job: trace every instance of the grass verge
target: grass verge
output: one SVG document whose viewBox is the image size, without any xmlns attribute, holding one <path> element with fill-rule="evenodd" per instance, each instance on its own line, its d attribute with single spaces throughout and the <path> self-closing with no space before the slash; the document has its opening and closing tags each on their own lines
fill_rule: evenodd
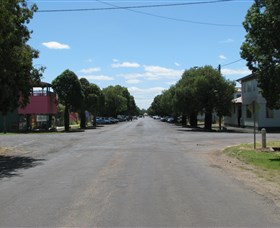
<svg viewBox="0 0 280 228">
<path fill-rule="evenodd" d="M 232 157 L 236 158 L 241 161 L 254 167 L 255 167 L 254 171 L 258 176 L 263 177 L 271 181 L 275 181 L 274 180 L 279 178 L 280 176 L 280 152 L 271 151 L 267 149 L 266 150 L 256 149 L 253 148 L 253 144 L 242 144 L 240 145 L 226 148 L 224 151 L 225 154 Z M 270 148 L 275 147 L 280 147 L 280 143 L 279 141 L 275 141 L 273 142 L 269 142 L 267 146 Z M 257 148 L 259 148 L 262 146 L 259 144 L 257 144 Z"/>
</svg>

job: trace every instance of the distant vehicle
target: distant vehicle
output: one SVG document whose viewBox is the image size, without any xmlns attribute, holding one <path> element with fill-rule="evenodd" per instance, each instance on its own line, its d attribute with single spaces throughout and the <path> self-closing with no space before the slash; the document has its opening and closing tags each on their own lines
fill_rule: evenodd
<svg viewBox="0 0 280 228">
<path fill-rule="evenodd" d="M 173 117 L 169 117 L 167 120 L 168 123 L 174 123 L 175 121 Z"/>
</svg>

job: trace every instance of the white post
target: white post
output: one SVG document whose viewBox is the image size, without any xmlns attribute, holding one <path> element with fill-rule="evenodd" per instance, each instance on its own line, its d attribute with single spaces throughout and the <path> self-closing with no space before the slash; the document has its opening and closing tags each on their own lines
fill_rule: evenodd
<svg viewBox="0 0 280 228">
<path fill-rule="evenodd" d="M 261 129 L 262 141 L 262 149 L 265 149 L 266 147 L 266 129 L 264 128 Z"/>
</svg>

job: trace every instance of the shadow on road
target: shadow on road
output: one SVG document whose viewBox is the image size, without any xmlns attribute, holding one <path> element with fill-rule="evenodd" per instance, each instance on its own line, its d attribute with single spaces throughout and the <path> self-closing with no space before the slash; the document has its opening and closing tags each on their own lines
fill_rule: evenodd
<svg viewBox="0 0 280 228">
<path fill-rule="evenodd" d="M 35 159 L 30 157 L 16 156 L 6 156 L 0 155 L 0 180 L 1 178 L 17 176 L 19 175 L 18 172 L 21 169 L 28 169 L 34 167 L 38 165 L 42 165 L 43 163 L 41 162 L 45 160 L 43 159 Z"/>
</svg>

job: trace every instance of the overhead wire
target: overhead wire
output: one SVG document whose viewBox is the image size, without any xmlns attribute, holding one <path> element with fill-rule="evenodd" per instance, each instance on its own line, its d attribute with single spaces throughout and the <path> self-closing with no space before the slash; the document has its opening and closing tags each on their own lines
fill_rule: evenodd
<svg viewBox="0 0 280 228">
<path fill-rule="evenodd" d="M 89 8 L 61 9 L 38 10 L 37 12 L 42 13 L 48 13 L 67 12 L 71 12 L 92 11 L 117 10 L 125 10 L 130 11 L 135 13 L 158 18 L 162 19 L 175 21 L 180 22 L 196 24 L 203 25 L 213 26 L 232 27 L 242 27 L 241 25 L 233 24 L 227 24 L 215 23 L 196 21 L 171 17 L 159 15 L 157 14 L 140 11 L 134 9 L 149 8 L 169 7 L 180 6 L 195 5 L 208 4 L 212 4 L 237 1 L 235 0 L 222 0 L 206 1 L 202 1 L 178 3 L 159 4 L 149 5 L 126 6 L 121 6 L 107 2 L 99 0 L 95 0 L 95 1 L 111 7 L 95 8 Z"/>
<path fill-rule="evenodd" d="M 159 18 L 164 19 L 181 22 L 196 24 L 205 25 L 215 26 L 230 27 L 241 27 L 241 25 L 228 24 L 224 24 L 205 22 L 197 21 L 182 19 L 164 16 L 159 15 L 151 13 L 143 12 L 144 11 L 135 10 L 131 8 L 122 8 L 122 9 L 130 11 L 136 13 L 145 15 Z M 217 1 L 212 1 L 196 2 L 184 3 L 190 5 L 202 3 L 201 4 L 217 3 L 235 1 L 233 0 L 215 0 Z M 99 0 L 95 0 L 98 2 L 102 3 L 106 5 L 112 6 L 116 8 L 120 8 L 120 6 L 110 3 Z M 166 4 L 163 6 L 170 6 L 170 5 L 174 6 L 176 4 Z"/>
<path fill-rule="evenodd" d="M 63 12 L 86 11 L 91 11 L 108 10 L 112 10 L 129 9 L 148 8 L 168 7 L 177 6 L 193 5 L 208 4 L 219 3 L 223 2 L 227 2 L 236 1 L 234 0 L 216 0 L 212 1 L 202 1 L 179 3 L 160 4 L 148 5 L 129 6 L 118 6 L 111 4 L 111 5 L 115 7 L 99 8 L 85 8 L 67 9 L 59 9 L 41 10 L 36 11 L 41 13 L 48 12 L 48 13 L 53 12 Z"/>
<path fill-rule="evenodd" d="M 225 64 L 221 65 L 221 67 L 222 67 L 226 66 L 231 65 L 240 61 L 244 59 L 239 59 L 237 60 L 236 60 L 232 62 Z"/>
</svg>

